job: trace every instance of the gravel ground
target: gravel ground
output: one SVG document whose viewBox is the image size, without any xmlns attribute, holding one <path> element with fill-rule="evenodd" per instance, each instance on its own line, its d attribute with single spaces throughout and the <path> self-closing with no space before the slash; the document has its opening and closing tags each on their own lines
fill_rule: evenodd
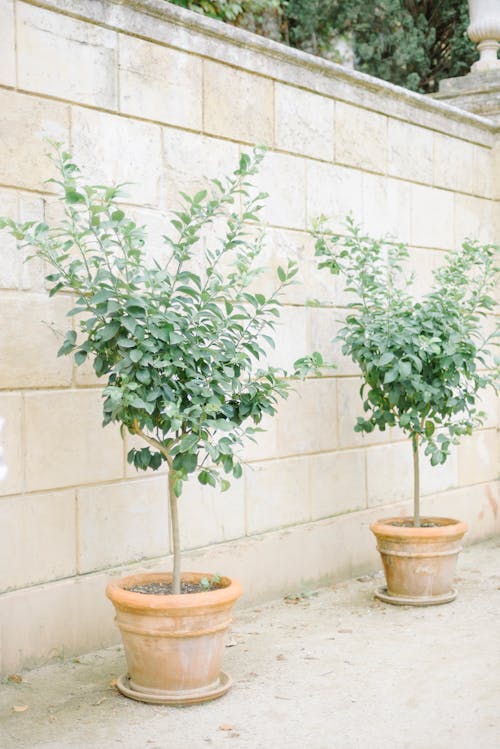
<svg viewBox="0 0 500 749">
<path fill-rule="evenodd" d="M 500 740 L 500 537 L 465 549 L 459 559 L 458 598 L 451 604 L 427 608 L 397 607 L 374 601 L 373 590 L 383 581 L 379 573 L 314 591 L 292 591 L 289 597 L 261 607 L 239 611 L 226 649 L 225 668 L 234 677 L 234 687 L 227 695 L 211 703 L 184 708 L 147 705 L 123 698 L 114 688 L 113 679 L 126 670 L 122 649 L 117 647 L 20 674 L 17 680 L 0 683 L 0 749 L 268 749 L 387 749 L 499 749 Z"/>
</svg>

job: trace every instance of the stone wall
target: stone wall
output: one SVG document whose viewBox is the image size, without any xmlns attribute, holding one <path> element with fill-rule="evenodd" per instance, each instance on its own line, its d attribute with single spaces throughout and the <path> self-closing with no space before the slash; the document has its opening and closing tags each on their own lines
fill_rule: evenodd
<svg viewBox="0 0 500 749">
<path fill-rule="evenodd" d="M 374 568 L 378 561 L 368 526 L 374 518 L 406 510 L 411 492 L 411 450 L 397 431 L 361 437 L 352 428 L 359 409 L 357 371 L 332 342 L 344 299 L 335 280 L 316 272 L 308 229 L 314 217 L 325 212 L 341 232 L 348 211 L 376 235 L 390 232 L 409 243 L 420 290 L 425 290 L 432 268 L 467 235 L 488 241 L 498 234 L 500 186 L 498 133 L 491 122 L 155 0 L 0 0 L 0 213 L 26 219 L 57 216 L 44 137 L 66 143 L 93 182 L 131 181 L 127 209 L 150 228 L 151 252 L 160 258 L 167 211 L 176 207 L 177 191 L 198 189 L 204 179 L 234 170 L 239 154 L 258 142 L 271 148 L 257 181 L 270 195 L 265 214 L 269 227 L 265 260 L 270 272 L 289 255 L 298 259 L 304 284 L 288 290 L 277 355 L 283 365 L 316 348 L 339 363 L 332 377 L 308 379 L 282 407 L 257 445 L 248 448 L 245 476 L 225 496 L 195 485 L 182 498 L 184 566 L 240 577 L 250 602 Z M 3 438 L 9 474 L 0 487 L 0 671 L 7 673 L 53 657 L 89 650 L 116 641 L 112 611 L 102 592 L 107 578 L 118 571 L 170 565 L 165 475 L 137 474 L 126 464 L 126 449 L 116 429 L 100 427 L 100 386 L 89 368 L 75 368 L 69 358 L 55 358 L 59 342 L 54 330 L 65 329 L 69 298 L 47 299 L 41 265 L 24 263 L 15 243 L 2 234 L 0 270 L 0 415 L 6 419 Z M 500 530 L 495 479 L 497 475 L 497 402 L 488 395 L 486 427 L 464 442 L 444 467 L 423 470 L 424 510 L 465 519 L 470 525 L 469 542 Z M 305 306 L 312 297 L 322 305 Z"/>
</svg>

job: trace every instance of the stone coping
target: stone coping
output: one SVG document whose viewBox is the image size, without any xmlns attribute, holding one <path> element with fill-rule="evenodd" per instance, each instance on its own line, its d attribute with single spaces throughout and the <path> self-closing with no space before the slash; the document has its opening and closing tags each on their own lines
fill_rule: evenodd
<svg viewBox="0 0 500 749">
<path fill-rule="evenodd" d="M 74 18 L 199 55 L 261 75 L 402 119 L 485 145 L 491 146 L 500 127 L 490 120 L 368 75 L 345 67 L 244 30 L 181 8 L 163 0 L 24 0 L 26 3 L 67 15 Z"/>
</svg>

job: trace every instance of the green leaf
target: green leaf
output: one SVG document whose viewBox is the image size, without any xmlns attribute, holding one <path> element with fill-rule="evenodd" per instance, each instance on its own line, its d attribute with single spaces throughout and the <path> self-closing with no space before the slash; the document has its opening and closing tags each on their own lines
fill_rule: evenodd
<svg viewBox="0 0 500 749">
<path fill-rule="evenodd" d="M 428 439 L 429 438 L 434 434 L 435 429 L 435 425 L 432 421 L 428 420 L 425 423 L 425 435 Z"/>
<path fill-rule="evenodd" d="M 238 463 L 234 465 L 233 470 L 233 477 L 237 479 L 241 477 L 243 472 L 241 464 Z"/>
</svg>

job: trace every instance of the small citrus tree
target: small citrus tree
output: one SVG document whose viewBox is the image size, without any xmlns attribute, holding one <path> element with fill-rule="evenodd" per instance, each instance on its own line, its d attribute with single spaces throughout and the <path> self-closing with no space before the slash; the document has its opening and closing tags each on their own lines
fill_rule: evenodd
<svg viewBox="0 0 500 749">
<path fill-rule="evenodd" d="M 168 473 L 168 494 L 173 546 L 173 593 L 180 592 L 180 551 L 178 502 L 185 480 L 196 474 L 200 483 L 227 489 L 230 477 L 239 478 L 243 471 L 237 454 L 245 439 L 252 439 L 264 414 L 275 414 L 279 397 L 286 397 L 291 384 L 285 371 L 258 363 L 265 356 L 265 346 L 274 346 L 273 331 L 280 314 L 280 292 L 295 279 L 297 265 L 291 261 L 286 268 L 279 267 L 277 289 L 270 297 L 249 290 L 259 272 L 254 266 L 262 244 L 262 233 L 257 232 L 264 194 L 252 194 L 249 178 L 256 173 L 264 151 L 256 149 L 252 156 L 243 155 L 233 176 L 210 182 L 210 188 L 193 196 L 183 195 L 183 206 L 171 220 L 174 238 L 163 236 L 170 253 L 166 264 L 146 263 L 144 230 L 127 217 L 117 202 L 123 194 L 121 187 L 85 185 L 71 155 L 57 146 L 54 158 L 59 175 L 55 182 L 63 195 L 64 219 L 56 226 L 32 222 L 20 224 L 10 219 L 0 219 L 0 228 L 5 228 L 52 268 L 47 278 L 51 295 L 71 291 L 75 304 L 68 314 L 78 319 L 78 325 L 67 332 L 58 355 L 72 355 L 79 366 L 90 356 L 96 375 L 108 377 L 103 393 L 103 426 L 116 421 L 122 429 L 142 439 L 144 446 L 130 449 L 127 460 L 139 469 L 157 469 L 166 462 Z M 323 362 L 319 353 L 298 361 L 291 376 L 302 376 Z M 202 242 L 200 236 L 217 220 L 225 229 Z"/>
<path fill-rule="evenodd" d="M 485 414 L 476 409 L 478 391 L 498 382 L 498 368 L 491 367 L 488 347 L 499 335 L 498 328 L 488 335 L 484 333 L 484 319 L 497 305 L 491 294 L 498 282 L 498 269 L 495 265 L 495 246 L 467 240 L 458 251 L 449 253 L 443 266 L 434 273 L 434 288 L 418 302 L 408 293 L 414 277 L 405 278 L 402 264 L 409 257 L 405 244 L 365 237 L 352 221 L 347 220 L 347 237 L 328 234 L 322 221 L 315 227 L 316 252 L 320 266 L 344 277 L 346 290 L 354 297 L 338 337 L 343 343 L 342 351 L 359 366 L 364 381 L 360 391 L 365 415 L 357 419 L 355 431 L 368 433 L 377 428 L 383 431 L 388 427 L 399 426 L 412 441 L 414 470 L 414 526 L 420 526 L 420 494 L 419 445 L 423 445 L 432 465 L 444 464 L 452 445 L 483 422 Z"/>
</svg>

